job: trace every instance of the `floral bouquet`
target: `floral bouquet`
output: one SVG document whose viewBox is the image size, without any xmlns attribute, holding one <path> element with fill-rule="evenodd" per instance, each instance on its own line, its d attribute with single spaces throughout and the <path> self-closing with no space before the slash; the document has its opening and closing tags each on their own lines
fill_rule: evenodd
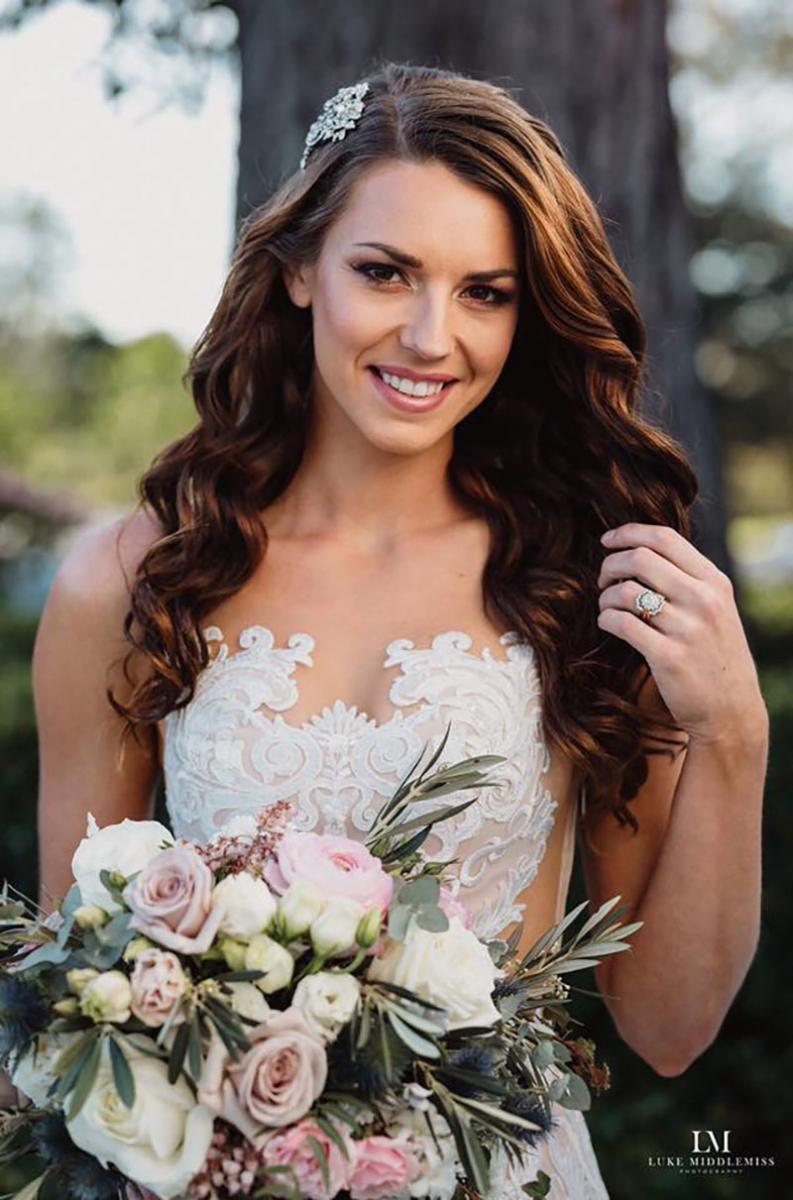
<svg viewBox="0 0 793 1200">
<path fill-rule="evenodd" d="M 508 940 L 485 944 L 472 932 L 470 916 L 444 876 L 449 865 L 426 860 L 421 850 L 430 828 L 476 801 L 442 802 L 444 795 L 481 787 L 500 756 L 482 755 L 431 772 L 448 738 L 416 775 L 424 749 L 378 814 L 365 842 L 290 830 L 286 803 L 266 808 L 257 818 L 237 817 L 204 847 L 177 840 L 157 821 L 128 821 L 98 829 L 94 819 L 73 858 L 74 883 L 57 911 L 46 918 L 5 889 L 0 897 L 0 1056 L 27 1103 L 0 1113 L 0 1162 L 34 1152 L 44 1169 L 20 1194 L 26 1200 L 174 1197 L 208 1200 L 239 1196 L 369 1200 L 391 1197 L 459 1198 L 489 1195 L 495 1164 L 519 1164 L 552 1127 L 551 1104 L 587 1109 L 590 1091 L 608 1086 L 608 1068 L 595 1066 L 592 1042 L 570 1036 L 569 988 L 560 977 L 629 947 L 624 939 L 641 926 L 617 923 L 614 897 L 564 940 L 586 903 L 573 910 L 521 957 L 519 928 Z M 546 1196 L 551 1180 L 541 1171 L 526 1193 Z"/>
</svg>

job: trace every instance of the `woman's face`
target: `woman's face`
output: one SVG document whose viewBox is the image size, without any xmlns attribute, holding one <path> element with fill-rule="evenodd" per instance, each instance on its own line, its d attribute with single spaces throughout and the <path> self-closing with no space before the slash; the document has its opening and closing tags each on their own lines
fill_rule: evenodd
<svg viewBox="0 0 793 1200">
<path fill-rule="evenodd" d="M 311 306 L 315 355 L 314 400 L 327 415 L 340 416 L 375 446 L 391 452 L 414 452 L 436 443 L 487 397 L 505 364 L 517 323 L 520 281 L 517 238 L 507 209 L 495 196 L 460 179 L 440 162 L 415 163 L 394 160 L 376 165 L 357 181 L 344 212 L 328 230 L 317 262 L 284 276 L 291 299 L 301 307 Z M 418 384 L 418 392 L 437 389 L 440 379 L 451 380 L 438 395 L 410 396 L 404 390 Z"/>
</svg>

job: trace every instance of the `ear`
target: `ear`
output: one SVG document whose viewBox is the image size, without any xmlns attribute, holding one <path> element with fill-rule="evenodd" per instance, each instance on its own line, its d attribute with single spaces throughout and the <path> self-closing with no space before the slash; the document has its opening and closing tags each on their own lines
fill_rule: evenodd
<svg viewBox="0 0 793 1200">
<path fill-rule="evenodd" d="M 311 306 L 311 271 L 306 267 L 295 268 L 284 266 L 282 272 L 285 287 L 293 303 L 298 307 L 307 308 Z"/>
</svg>

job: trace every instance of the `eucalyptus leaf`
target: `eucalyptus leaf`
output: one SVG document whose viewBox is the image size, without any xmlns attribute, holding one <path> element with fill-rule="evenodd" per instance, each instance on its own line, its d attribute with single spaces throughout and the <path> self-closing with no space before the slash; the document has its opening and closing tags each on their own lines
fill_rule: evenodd
<svg viewBox="0 0 793 1200">
<path fill-rule="evenodd" d="M 135 1101 L 135 1084 L 133 1075 L 123 1050 L 112 1036 L 109 1042 L 109 1051 L 115 1089 L 119 1097 L 127 1108 L 131 1109 Z"/>
<path fill-rule="evenodd" d="M 588 1111 L 591 1106 L 591 1096 L 586 1083 L 581 1077 L 571 1072 L 567 1077 L 567 1085 L 564 1091 L 558 1096 L 558 1102 L 563 1108 L 579 1111 Z"/>
<path fill-rule="evenodd" d="M 190 1031 L 187 1022 L 179 1026 L 172 1045 L 168 1063 L 167 1079 L 170 1084 L 175 1084 L 181 1072 L 187 1051 Z"/>
<path fill-rule="evenodd" d="M 71 1093 L 71 1100 L 67 1120 L 73 1121 L 83 1106 L 94 1084 L 100 1064 L 102 1048 L 102 1038 L 97 1038 L 92 1044 L 83 1068 Z"/>
<path fill-rule="evenodd" d="M 422 905 L 416 915 L 416 923 L 421 929 L 431 932 L 442 932 L 448 930 L 450 923 L 448 917 L 438 905 Z"/>
<path fill-rule="evenodd" d="M 389 1008 L 387 1012 L 390 1023 L 401 1040 L 419 1057 L 434 1059 L 440 1057 L 440 1050 L 436 1043 L 423 1036 L 401 1019 L 393 1009 Z"/>
<path fill-rule="evenodd" d="M 327 1154 L 324 1147 L 318 1139 L 308 1134 L 306 1141 L 311 1147 L 318 1162 L 325 1190 L 330 1194 L 331 1188 L 329 1167 Z"/>
</svg>

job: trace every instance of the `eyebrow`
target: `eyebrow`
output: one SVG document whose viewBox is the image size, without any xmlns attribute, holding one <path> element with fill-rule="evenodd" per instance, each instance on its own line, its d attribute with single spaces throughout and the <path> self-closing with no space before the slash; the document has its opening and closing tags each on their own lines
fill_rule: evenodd
<svg viewBox="0 0 793 1200">
<path fill-rule="evenodd" d="M 423 265 L 419 259 L 390 245 L 378 242 L 357 242 L 354 246 L 368 247 L 380 250 L 386 254 L 399 264 L 417 269 L 421 269 Z M 499 268 L 488 271 L 468 273 L 464 278 L 471 281 L 484 282 L 497 278 L 507 276 L 519 280 L 519 274 L 516 270 L 509 268 Z"/>
</svg>

